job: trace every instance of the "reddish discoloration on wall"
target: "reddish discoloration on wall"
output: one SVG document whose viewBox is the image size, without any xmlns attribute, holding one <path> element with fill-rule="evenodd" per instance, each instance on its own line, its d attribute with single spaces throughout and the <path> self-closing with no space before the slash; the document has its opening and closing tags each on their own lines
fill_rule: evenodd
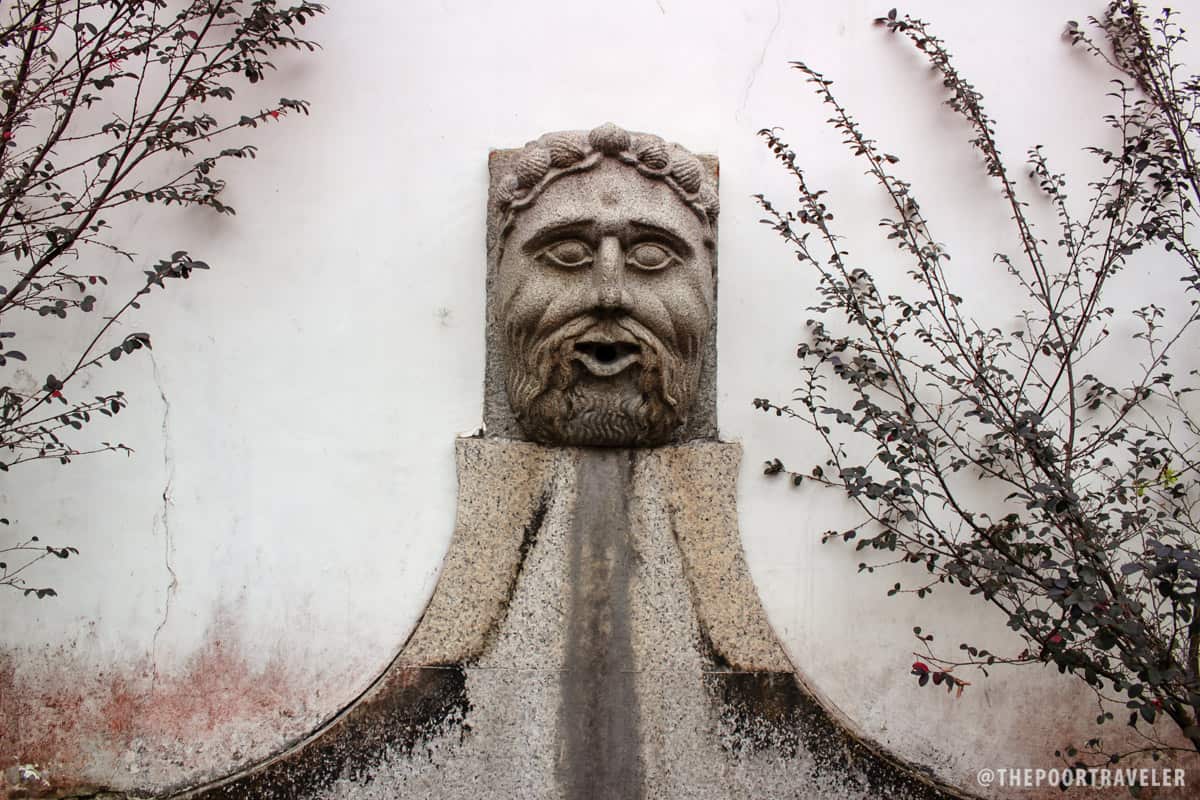
<svg viewBox="0 0 1200 800">
<path fill-rule="evenodd" d="M 76 764 L 80 759 L 77 730 L 85 697 L 77 684 L 58 682 L 53 686 L 30 686 L 18 678 L 16 659 L 9 653 L 0 653 L 0 770 L 6 770 L 19 764 Z"/>
<path fill-rule="evenodd" d="M 244 641 L 227 619 L 216 619 L 204 644 L 175 671 L 157 671 L 149 656 L 117 666 L 98 666 L 84 655 L 67 648 L 0 652 L 0 798 L 7 797 L 13 766 L 35 763 L 55 788 L 97 786 L 155 791 L 189 784 L 224 773 L 270 754 L 312 728 L 333 710 L 313 707 L 323 681 L 316 675 L 300 676 L 278 652 L 265 660 L 250 658 L 257 645 Z"/>
<path fill-rule="evenodd" d="M 133 672 L 151 677 L 132 680 L 123 675 L 109 680 L 99 715 L 110 733 L 128 740 L 134 736 L 185 737 L 200 732 L 211 732 L 232 721 L 275 713 L 304 699 L 292 684 L 286 668 L 277 658 L 258 669 L 249 666 L 240 642 L 216 638 L 191 657 L 177 675 L 155 676 L 146 664 Z"/>
</svg>

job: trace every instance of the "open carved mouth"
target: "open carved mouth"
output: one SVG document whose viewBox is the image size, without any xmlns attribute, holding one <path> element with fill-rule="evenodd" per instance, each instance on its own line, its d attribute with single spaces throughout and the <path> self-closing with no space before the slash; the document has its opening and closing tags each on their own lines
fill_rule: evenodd
<svg viewBox="0 0 1200 800">
<path fill-rule="evenodd" d="M 617 374 L 641 360 L 641 347 L 635 342 L 611 340 L 606 337 L 592 337 L 579 341 L 574 345 L 575 359 L 594 375 L 602 377 L 609 377 Z"/>
</svg>

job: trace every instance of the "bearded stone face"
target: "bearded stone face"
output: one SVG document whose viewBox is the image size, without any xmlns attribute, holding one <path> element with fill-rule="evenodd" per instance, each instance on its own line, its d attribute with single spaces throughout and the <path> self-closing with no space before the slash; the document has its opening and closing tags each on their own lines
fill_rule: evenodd
<svg viewBox="0 0 1200 800">
<path fill-rule="evenodd" d="M 518 422 L 530 438 L 544 443 L 589 446 L 640 446 L 666 443 L 685 422 L 697 391 L 705 340 L 711 327 L 714 295 L 712 237 L 705 223 L 662 180 L 654 180 L 613 159 L 605 159 L 588 170 L 566 175 L 546 187 L 534 204 L 515 215 L 497 270 L 498 316 L 507 350 L 506 392 Z"/>
</svg>

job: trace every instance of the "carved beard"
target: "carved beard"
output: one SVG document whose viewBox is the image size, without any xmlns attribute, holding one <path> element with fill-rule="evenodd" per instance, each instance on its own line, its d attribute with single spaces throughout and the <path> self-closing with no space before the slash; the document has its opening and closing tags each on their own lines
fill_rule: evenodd
<svg viewBox="0 0 1200 800">
<path fill-rule="evenodd" d="M 543 336 L 508 326 L 509 364 L 507 387 L 510 404 L 527 435 L 539 442 L 580 446 L 634 446 L 664 444 L 685 421 L 699 379 L 698 342 L 686 341 L 691 359 L 677 353 L 643 325 L 628 315 L 606 318 L 585 313 Z M 580 344 L 598 341 L 617 342 L 627 352 L 636 352 L 637 362 L 608 377 L 593 374 L 584 364 Z"/>
</svg>

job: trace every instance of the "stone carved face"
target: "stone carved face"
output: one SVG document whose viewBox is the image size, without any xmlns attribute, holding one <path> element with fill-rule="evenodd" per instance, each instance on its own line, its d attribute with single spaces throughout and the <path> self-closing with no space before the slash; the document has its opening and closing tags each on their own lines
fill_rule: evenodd
<svg viewBox="0 0 1200 800">
<path fill-rule="evenodd" d="M 498 310 L 508 351 L 507 394 L 516 417 L 529 438 L 546 443 L 602 447 L 664 444 L 685 421 L 696 393 L 704 348 L 714 309 L 712 224 L 688 204 L 677 187 L 618 158 L 601 158 L 588 168 L 562 175 L 541 188 L 536 200 L 511 217 L 498 267 Z"/>
</svg>

